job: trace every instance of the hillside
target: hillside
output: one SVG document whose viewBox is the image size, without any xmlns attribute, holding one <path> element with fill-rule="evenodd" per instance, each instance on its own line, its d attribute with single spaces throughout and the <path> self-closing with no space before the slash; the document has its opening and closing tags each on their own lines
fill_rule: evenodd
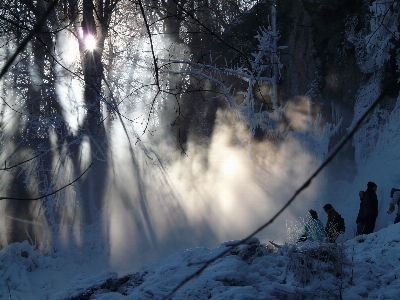
<svg viewBox="0 0 400 300">
<path fill-rule="evenodd" d="M 160 24 L 152 23 L 156 48 L 150 50 L 150 34 L 142 24 L 142 14 L 135 1 L 118 1 L 112 23 L 118 29 L 111 32 L 116 44 L 106 44 L 105 58 L 96 65 L 103 75 L 94 77 L 99 88 L 95 89 L 75 74 L 90 67 L 90 60 L 79 60 L 79 42 L 70 30 L 82 31 L 80 15 L 69 25 L 59 27 L 58 18 L 52 19 L 53 31 L 43 31 L 47 45 L 39 38 L 21 53 L 28 59 L 34 44 L 40 51 L 33 51 L 36 61 L 20 60 L 8 74 L 9 78 L 1 81 L 0 160 L 4 166 L 0 175 L 0 299 L 161 299 L 203 264 L 272 219 L 294 194 L 298 196 L 272 223 L 251 240 L 251 244 L 234 249 L 208 266 L 201 275 L 191 280 L 173 295 L 174 299 L 300 299 L 307 297 L 321 299 L 396 299 L 399 289 L 399 225 L 393 225 L 394 215 L 387 215 L 391 188 L 400 188 L 400 35 L 399 30 L 400 8 L 399 1 L 279 0 L 276 6 L 276 28 L 272 24 L 271 1 L 252 1 L 247 10 L 232 13 L 219 29 L 219 15 L 203 13 L 203 20 L 211 18 L 219 35 L 211 34 L 189 14 L 183 15 L 160 9 Z M 346 221 L 346 233 L 338 239 L 339 247 L 311 245 L 272 247 L 269 240 L 281 245 L 289 244 L 288 231 L 299 226 L 310 209 L 317 211 L 322 222 L 327 222 L 322 206 L 331 203 Z M 4 18 L 4 63 L 21 37 L 19 32 L 34 15 L 30 9 L 49 1 L 18 1 L 8 7 L 0 3 L 2 13 L 13 12 L 11 22 Z M 369 181 L 377 183 L 379 211 L 374 234 L 354 238 L 359 203 L 358 192 L 366 189 Z M 325 169 L 309 183 L 309 176 L 319 168 L 353 129 L 359 125 L 358 130 Z M 61 3 L 57 11 L 60 15 L 72 8 L 78 14 L 82 0 L 74 7 Z M 71 73 L 54 63 L 56 58 L 61 62 L 71 61 Z M 378 99 L 379 103 L 361 125 L 357 123 Z M 158 30 L 178 27 L 174 38 Z M 56 57 L 44 55 L 47 49 L 54 49 Z M 98 107 L 95 113 L 88 111 L 94 102 Z M 298 189 L 306 183 L 307 188 L 297 195 Z M 194 34 L 184 40 L 183 32 Z M 220 1 L 221 5 L 235 1 Z"/>
<path fill-rule="evenodd" d="M 341 294 L 343 299 L 396 299 L 400 286 L 400 240 L 398 236 L 400 224 L 395 224 L 369 235 L 360 236 L 335 246 L 323 244 L 318 246 L 309 244 L 276 248 L 269 243 L 263 244 L 256 238 L 252 238 L 247 244 L 234 248 L 227 254 L 213 262 L 198 276 L 187 282 L 170 299 L 304 299 L 339 299 Z M 71 263 L 71 258 L 52 256 L 41 256 L 26 243 L 13 245 L 1 251 L 2 283 L 0 294 L 2 299 L 50 299 L 54 300 L 79 299 L 133 299 L 162 299 L 183 280 L 198 270 L 203 264 L 221 253 L 236 241 L 223 243 L 217 248 L 211 249 L 203 247 L 184 250 L 175 253 L 162 260 L 149 263 L 142 267 L 139 271 L 121 276 L 107 269 L 94 271 L 93 264 L 100 265 L 104 264 L 100 256 L 93 256 L 89 262 L 76 257 L 75 263 Z M 60 273 L 65 281 L 62 290 L 57 291 L 55 277 L 60 278 Z"/>
</svg>

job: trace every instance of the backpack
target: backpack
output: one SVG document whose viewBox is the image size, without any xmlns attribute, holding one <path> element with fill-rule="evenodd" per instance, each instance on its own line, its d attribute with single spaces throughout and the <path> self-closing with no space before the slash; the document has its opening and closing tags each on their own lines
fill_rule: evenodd
<svg viewBox="0 0 400 300">
<path fill-rule="evenodd" d="M 337 225 L 337 231 L 340 233 L 344 233 L 346 228 L 345 226 L 345 222 L 343 217 L 339 214 L 338 215 L 339 219 Z"/>
</svg>

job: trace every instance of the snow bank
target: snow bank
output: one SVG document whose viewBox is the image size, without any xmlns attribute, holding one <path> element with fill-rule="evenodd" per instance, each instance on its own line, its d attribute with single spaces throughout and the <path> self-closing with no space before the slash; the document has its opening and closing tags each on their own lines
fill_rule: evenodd
<svg viewBox="0 0 400 300">
<path fill-rule="evenodd" d="M 279 248 L 261 243 L 254 237 L 247 244 L 234 247 L 226 254 L 212 263 L 200 274 L 184 284 L 170 299 L 299 299 L 304 296 L 313 299 L 335 299 L 342 295 L 343 299 L 395 299 L 400 289 L 400 241 L 399 234 L 400 224 L 395 224 L 369 235 L 359 236 L 334 246 L 325 244 L 283 245 Z M 201 268 L 204 263 L 219 255 L 238 241 L 229 241 L 214 249 L 202 247 L 176 252 L 165 259 L 147 264 L 137 272 L 120 277 L 115 273 L 107 269 L 97 273 L 93 271 L 91 263 L 82 261 L 80 267 L 80 273 L 69 281 L 65 288 L 56 290 L 56 278 L 79 266 L 54 256 L 42 256 L 26 242 L 13 244 L 0 251 L 1 272 L 0 291 L 0 299 L 49 299 L 53 300 L 70 299 L 162 299 L 181 282 Z M 341 258 L 335 254 L 327 259 L 323 258 L 326 249 L 336 249 L 332 253 L 343 250 L 345 257 Z M 306 280 L 300 280 L 299 275 L 303 276 L 301 272 L 310 277 Z M 293 270 L 293 264 L 297 269 Z"/>
</svg>

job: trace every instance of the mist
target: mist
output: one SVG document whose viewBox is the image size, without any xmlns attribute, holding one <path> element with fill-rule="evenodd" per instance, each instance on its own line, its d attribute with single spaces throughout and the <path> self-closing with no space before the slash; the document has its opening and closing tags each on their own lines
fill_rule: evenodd
<svg viewBox="0 0 400 300">
<path fill-rule="evenodd" d="M 193 247 L 216 247 L 223 241 L 242 239 L 267 222 L 278 211 L 319 165 L 327 150 L 329 139 L 324 135 L 316 135 L 312 128 L 322 130 L 318 117 L 312 115 L 307 101 L 298 103 L 296 119 L 303 110 L 303 125 L 297 127 L 298 137 L 294 134 L 284 142 L 253 140 L 249 146 L 237 143 L 237 131 L 229 125 L 234 115 L 221 111 L 217 113 L 217 119 L 208 147 L 190 141 L 184 155 L 169 142 L 167 130 L 160 129 L 157 134 L 164 139 L 154 144 L 148 144 L 147 139 L 135 144 L 127 138 L 123 126 L 114 126 L 112 133 L 112 168 L 108 171 L 107 187 L 102 212 L 102 231 L 105 236 L 104 240 L 109 241 L 110 263 L 117 271 L 122 272 L 137 268 L 146 262 L 158 259 L 176 251 Z M 320 195 L 324 180 L 322 176 L 315 180 L 279 218 L 257 236 L 265 241 L 272 239 L 283 244 L 287 237 L 287 223 L 306 216 L 309 209 L 320 209 Z M 292 112 L 289 108 L 287 117 L 291 118 Z"/>
<path fill-rule="evenodd" d="M 269 221 L 286 203 L 328 156 L 337 142 L 358 120 L 368 106 L 379 94 L 380 75 L 365 75 L 352 89 L 357 92 L 354 103 L 343 105 L 342 93 L 351 83 L 339 80 L 339 71 L 327 71 L 322 80 L 327 83 L 325 91 L 318 86 L 320 73 L 302 69 L 293 58 L 285 61 L 288 65 L 280 79 L 280 70 L 271 76 L 267 68 L 271 54 L 278 48 L 262 52 L 256 47 L 247 49 L 249 56 L 259 57 L 253 63 L 254 69 L 259 71 L 259 78 L 242 66 L 232 67 L 222 75 L 212 68 L 214 61 L 211 54 L 203 54 L 201 49 L 191 49 L 189 45 L 205 45 L 201 37 L 196 41 L 188 39 L 186 45 L 181 36 L 153 35 L 152 45 L 140 18 L 125 23 L 115 17 L 115 26 L 105 41 L 102 74 L 97 95 L 85 100 L 85 91 L 94 91 L 82 80 L 84 65 L 78 42 L 83 26 L 76 26 L 74 34 L 62 29 L 54 37 L 53 47 L 57 62 L 37 54 L 38 66 L 23 61 L 10 74 L 18 79 L 0 81 L 2 90 L 7 91 L 1 115 L 1 161 L 13 165 L 30 159 L 19 167 L 1 174 L 1 192 L 5 195 L 16 193 L 27 198 L 45 194 L 64 186 L 62 192 L 35 202 L 18 202 L 3 200 L 0 204 L 0 235 L 3 248 L 15 240 L 27 240 L 45 253 L 64 255 L 83 262 L 95 255 L 105 256 L 110 268 L 121 274 L 136 270 L 148 262 L 161 259 L 174 252 L 193 247 L 216 247 L 222 242 L 244 238 Z M 273 241 L 284 244 L 291 226 L 300 226 L 310 208 L 316 210 L 324 224 L 326 219 L 321 206 L 330 203 L 350 221 L 344 239 L 351 236 L 354 225 L 351 221 L 358 209 L 357 195 L 370 180 L 378 182 L 378 197 L 385 200 L 385 192 L 398 182 L 398 158 L 392 155 L 392 149 L 398 149 L 398 98 L 395 103 L 395 108 L 376 112 L 347 146 L 351 154 L 340 156 L 316 178 L 274 222 L 256 235 L 262 242 Z M 303 68 L 312 70 L 324 57 L 309 61 L 316 51 L 309 39 L 291 31 L 286 38 L 303 40 L 307 47 L 290 49 L 295 57 L 308 58 Z M 102 140 L 92 135 L 85 122 L 94 98 L 99 104 L 102 120 L 97 123 Z M 280 80 L 284 83 L 279 92 L 287 88 L 292 95 L 286 98 L 272 88 Z M 20 89 L 15 82 L 26 77 L 32 86 L 28 91 Z M 52 113 L 41 118 L 49 103 L 57 104 L 57 118 Z M 388 221 L 380 214 L 376 229 L 386 226 Z M 331 119 L 323 109 L 323 102 L 331 104 Z M 273 113 L 264 107 L 270 102 L 277 106 Z M 193 92 L 193 87 L 205 91 L 201 97 Z M 269 36 L 278 36 L 277 31 L 265 33 L 265 42 Z M 49 88 L 43 83 L 53 79 L 54 86 Z M 206 62 L 189 61 L 197 55 Z M 123 3 L 118 12 L 128 7 L 133 3 Z M 155 32 L 165 24 L 155 24 Z M 380 201 L 380 210 L 384 209 L 386 202 Z M 261 131 L 261 137 L 254 134 L 256 129 Z M 251 19 L 250 13 L 242 17 Z"/>
</svg>

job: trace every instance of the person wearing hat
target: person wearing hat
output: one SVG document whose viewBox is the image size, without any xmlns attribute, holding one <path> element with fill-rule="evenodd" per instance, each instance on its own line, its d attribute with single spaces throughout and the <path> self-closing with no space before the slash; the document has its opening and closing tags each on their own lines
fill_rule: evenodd
<svg viewBox="0 0 400 300">
<path fill-rule="evenodd" d="M 398 212 L 394 221 L 394 225 L 395 224 L 400 222 L 400 189 L 398 189 L 392 188 L 391 191 L 390 196 L 392 199 L 389 205 L 390 205 L 389 209 L 386 213 L 391 214 L 395 209 L 395 205 L 399 205 Z"/>
<path fill-rule="evenodd" d="M 312 242 L 323 242 L 325 238 L 325 233 L 323 225 L 321 221 L 319 220 L 317 212 L 314 210 L 310 209 L 309 212 L 309 218 L 305 225 L 304 233 L 302 235 L 299 239 L 299 242 L 309 241 Z"/>
<path fill-rule="evenodd" d="M 362 204 L 362 215 L 361 220 L 362 226 L 361 224 L 362 229 L 360 234 L 369 234 L 373 232 L 375 227 L 376 220 L 378 215 L 378 201 L 376 193 L 377 189 L 377 185 L 373 182 L 367 182 L 367 189 L 364 193 Z"/>
<path fill-rule="evenodd" d="M 340 223 L 342 218 L 339 214 L 333 207 L 331 204 L 327 204 L 323 206 L 324 211 L 327 213 L 328 217 L 327 222 L 325 227 L 326 237 L 326 242 L 330 243 L 334 243 L 339 235 L 344 232 L 343 231 L 340 227 Z"/>
</svg>

